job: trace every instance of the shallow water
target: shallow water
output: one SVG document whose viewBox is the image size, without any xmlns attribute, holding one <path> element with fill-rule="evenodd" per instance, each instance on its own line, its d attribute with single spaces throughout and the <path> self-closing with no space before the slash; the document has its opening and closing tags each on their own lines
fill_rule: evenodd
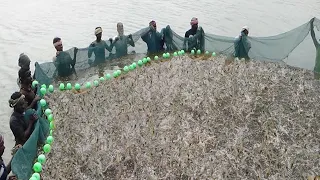
<svg viewBox="0 0 320 180">
<path fill-rule="evenodd" d="M 8 161 L 10 149 L 13 145 L 13 136 L 9 127 L 9 118 L 12 110 L 9 107 L 7 101 L 12 92 L 17 90 L 16 80 L 18 71 L 17 60 L 20 53 L 25 52 L 32 60 L 41 62 L 50 61 L 55 52 L 52 46 L 52 37 L 59 36 L 63 38 L 65 49 L 75 46 L 80 47 L 86 47 L 94 38 L 93 31 L 96 26 L 102 26 L 104 31 L 104 38 L 112 37 L 116 35 L 116 23 L 121 20 L 124 24 L 126 33 L 134 32 L 146 26 L 151 19 L 157 20 L 158 28 L 170 24 L 176 33 L 183 34 L 189 27 L 189 22 L 193 15 L 199 18 L 199 22 L 206 32 L 219 35 L 236 36 L 243 25 L 249 25 L 251 36 L 266 36 L 273 35 L 287 31 L 300 25 L 315 16 L 320 18 L 320 2 L 317 0 L 307 0 L 303 1 L 293 0 L 271 0 L 267 1 L 259 0 L 251 0 L 245 1 L 235 0 L 227 2 L 214 0 L 210 1 L 198 0 L 196 4 L 190 3 L 180 0 L 173 1 L 167 0 L 140 1 L 134 0 L 111 1 L 99 0 L 94 1 L 76 0 L 64 1 L 66 0 L 48 0 L 44 1 L 38 0 L 0 0 L 0 61 L 1 81 L 2 95 L 0 99 L 0 122 L 1 124 L 0 133 L 5 135 L 5 144 L 7 148 L 5 155 L 5 160 Z"/>
</svg>

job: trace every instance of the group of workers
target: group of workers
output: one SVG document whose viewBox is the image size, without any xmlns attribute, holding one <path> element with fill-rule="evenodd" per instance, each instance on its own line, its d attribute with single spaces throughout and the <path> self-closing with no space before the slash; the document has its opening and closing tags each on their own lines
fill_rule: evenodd
<svg viewBox="0 0 320 180">
<path fill-rule="evenodd" d="M 118 58 L 128 54 L 128 45 L 135 47 L 135 42 L 132 35 L 124 36 L 124 28 L 122 23 L 118 23 L 117 26 L 118 35 L 114 38 L 110 38 L 108 43 L 102 39 L 102 27 L 96 27 L 95 32 L 96 40 L 89 45 L 88 52 L 88 63 L 91 65 L 95 65 L 105 61 L 106 59 L 106 51 L 111 52 L 115 46 L 116 53 L 114 58 Z M 173 42 L 173 35 L 169 25 L 160 32 L 157 31 L 157 25 L 155 21 L 151 21 L 148 28 L 135 39 L 141 38 L 146 44 L 148 48 L 148 54 L 156 54 L 165 51 L 170 52 L 178 49 Z M 57 51 L 56 57 L 54 59 L 54 63 L 59 77 L 65 77 L 69 76 L 75 72 L 75 66 L 78 49 L 74 47 L 74 58 L 70 57 L 69 53 L 63 52 L 63 46 L 60 38 L 55 38 L 53 43 Z M 198 49 L 203 52 L 205 49 L 205 36 L 203 28 L 198 25 L 198 19 L 194 17 L 190 22 L 191 28 L 185 33 L 183 47 L 185 51 L 189 52 L 193 49 Z M 234 52 L 232 55 L 234 58 L 250 60 L 249 53 L 251 47 L 251 43 L 248 38 L 249 32 L 249 28 L 245 25 L 241 31 L 240 35 L 235 38 L 234 45 Z M 316 79 L 320 78 L 320 47 L 319 43 L 315 37 L 313 21 L 314 23 L 314 17 L 311 21 L 311 36 L 317 51 L 316 62 L 314 69 Z M 92 60 L 92 54 L 96 57 Z"/>
<path fill-rule="evenodd" d="M 37 103 L 40 99 L 40 97 L 36 95 L 37 89 L 31 85 L 35 77 L 31 75 L 30 66 L 31 59 L 27 55 L 22 53 L 19 57 L 18 64 L 20 68 L 18 72 L 18 83 L 20 87 L 20 90 L 12 94 L 9 101 L 9 106 L 14 109 L 10 119 L 10 128 L 15 138 L 15 145 L 11 152 L 13 156 L 18 149 L 23 146 L 33 132 L 34 125 L 39 118 L 36 113 Z M 118 23 L 117 26 L 118 35 L 114 38 L 110 38 L 108 43 L 102 39 L 102 28 L 100 27 L 95 28 L 95 32 L 96 40 L 89 45 L 88 52 L 88 59 L 90 59 L 93 53 L 95 56 L 94 60 L 88 63 L 93 65 L 106 61 L 105 53 L 107 49 L 110 53 L 114 47 L 116 50 L 116 57 L 124 56 L 128 54 L 128 45 L 135 47 L 135 42 L 132 35 L 124 35 L 124 28 L 122 23 Z M 166 50 L 168 51 L 172 51 L 176 49 L 172 42 L 172 35 L 170 26 L 163 28 L 161 32 L 157 32 L 157 25 L 155 21 L 151 21 L 148 28 L 139 36 L 147 45 L 148 49 L 148 53 L 158 53 Z M 56 54 L 53 59 L 58 75 L 64 77 L 69 76 L 74 72 L 74 68 L 77 61 L 78 48 L 74 48 L 73 57 L 67 52 L 63 50 L 63 44 L 61 38 L 57 37 L 53 39 L 53 44 L 56 50 Z M 204 50 L 204 31 L 198 24 L 198 18 L 192 18 L 190 23 L 192 28 L 185 33 L 185 38 L 194 40 L 192 41 L 186 41 L 185 48 L 186 50 L 197 49 Z M 0 166 L 0 180 L 5 180 L 7 177 L 11 170 L 11 160 L 6 167 L 1 157 Z M 5 149 L 4 144 L 4 138 L 0 134 L 0 155 L 2 156 Z M 8 178 L 11 179 L 16 179 L 15 175 Z M 30 110 L 34 113 L 25 113 Z"/>
<path fill-rule="evenodd" d="M 32 82 L 34 78 L 31 74 L 30 67 L 30 60 L 28 56 L 24 54 L 20 54 L 18 62 L 20 69 L 18 73 L 19 79 L 20 91 L 13 93 L 9 99 L 9 106 L 14 109 L 10 119 L 10 128 L 15 138 L 15 146 L 12 150 L 12 155 L 27 141 L 33 130 L 35 122 L 39 119 L 35 111 L 26 117 L 26 110 L 31 109 L 36 110 L 38 101 L 41 99 L 36 95 L 37 89 L 32 87 Z M 124 33 L 123 23 L 118 23 L 117 26 L 118 36 L 109 39 L 110 44 L 108 45 L 102 38 L 102 28 L 100 27 L 95 28 L 96 40 L 90 44 L 88 52 L 88 58 L 90 58 L 94 52 L 95 59 L 91 64 L 103 62 L 105 59 L 105 50 L 112 51 L 114 46 L 116 49 L 116 57 L 127 55 L 128 51 L 127 49 L 128 45 L 135 47 L 135 43 L 131 34 L 127 36 Z M 155 21 L 151 21 L 149 24 L 149 28 L 145 33 L 141 35 L 142 40 L 147 44 L 148 49 L 148 53 L 156 53 L 167 50 L 169 51 L 176 50 L 172 42 L 172 34 L 170 34 L 170 26 L 168 26 L 159 33 L 157 30 L 157 26 Z M 53 44 L 56 50 L 56 54 L 53 60 L 59 76 L 69 76 L 74 71 L 74 67 L 76 63 L 78 48 L 74 48 L 73 58 L 69 53 L 63 51 L 63 45 L 61 39 L 57 37 L 53 39 Z M 198 49 L 204 51 L 204 31 L 198 24 L 198 18 L 192 18 L 190 24 L 192 28 L 185 33 L 185 39 L 191 39 L 194 41 L 186 41 L 185 46 L 185 50 Z M 234 55 L 236 57 L 249 59 L 248 53 L 251 47 L 251 45 L 247 37 L 249 33 L 249 27 L 243 27 L 240 35 L 236 37 L 234 46 L 235 50 Z M 7 167 L 0 157 L 0 180 L 6 180 L 7 177 L 11 170 L 10 161 Z M 320 46 L 315 37 L 313 22 L 314 18 L 311 21 L 311 36 L 316 47 L 317 51 L 317 59 L 320 59 Z M 2 156 L 5 150 L 4 143 L 4 139 L 2 135 L 0 135 L 0 155 Z M 315 72 L 320 72 L 320 62 L 316 61 Z M 8 179 L 15 179 L 15 176 L 12 176 Z"/>
<path fill-rule="evenodd" d="M 111 52 L 115 47 L 115 56 L 112 58 L 118 58 L 124 56 L 128 54 L 128 46 L 135 47 L 135 42 L 134 38 L 132 34 L 126 35 L 124 33 L 124 28 L 123 24 L 119 22 L 117 25 L 117 30 L 118 34 L 117 36 L 106 41 L 102 40 L 102 35 L 103 31 L 101 27 L 96 27 L 94 33 L 97 39 L 89 45 L 88 50 L 88 61 L 89 65 L 95 65 L 105 61 L 106 59 L 106 51 Z M 178 49 L 173 42 L 173 35 L 171 29 L 169 25 L 161 30 L 161 32 L 157 32 L 157 26 L 156 22 L 152 20 L 149 24 L 149 27 L 143 30 L 141 34 L 137 35 L 137 41 L 140 37 L 146 44 L 148 49 L 147 50 L 148 54 L 156 54 L 165 51 L 173 51 Z M 78 48 L 74 47 L 74 53 L 73 59 L 69 53 L 63 51 L 63 47 L 62 43 L 61 38 L 56 37 L 53 41 L 53 45 L 57 51 L 56 55 L 53 60 L 59 77 L 65 77 L 69 76 L 75 72 L 75 65 L 77 60 L 77 56 Z M 192 28 L 185 33 L 185 38 L 184 49 L 187 51 L 191 51 L 191 49 L 199 49 L 204 51 L 204 32 L 201 26 L 198 25 L 198 18 L 192 18 L 190 24 Z M 94 53 L 94 59 L 91 57 Z"/>
<path fill-rule="evenodd" d="M 135 47 L 135 41 L 132 35 L 125 35 L 123 24 L 119 22 L 117 25 L 117 30 L 118 34 L 117 36 L 106 41 L 102 40 L 102 27 L 96 27 L 94 33 L 97 39 L 88 46 L 88 64 L 92 66 L 102 63 L 106 60 L 106 51 L 111 52 L 115 47 L 116 55 L 112 58 L 118 58 L 128 54 L 128 46 Z M 152 20 L 147 28 L 137 36 L 136 41 L 140 38 L 146 43 L 148 49 L 147 50 L 148 54 L 156 54 L 164 51 L 168 52 L 178 50 L 178 49 L 173 42 L 173 35 L 169 25 L 160 32 L 157 31 L 157 26 L 156 22 Z M 53 44 L 57 52 L 53 60 L 56 68 L 57 75 L 60 77 L 67 77 L 75 73 L 75 66 L 77 59 L 78 48 L 74 47 L 73 59 L 69 53 L 63 51 L 62 39 L 57 37 L 53 39 Z M 193 49 L 201 50 L 203 52 L 205 49 L 205 36 L 203 28 L 199 25 L 198 18 L 193 17 L 190 22 L 191 28 L 185 33 L 183 47 L 185 51 L 189 52 Z M 251 43 L 247 38 L 250 29 L 246 26 L 241 30 L 241 34 L 235 39 L 234 46 L 235 48 L 233 56 L 242 59 L 249 59 L 249 51 L 251 47 Z M 91 58 L 94 53 L 94 59 Z"/>
<path fill-rule="evenodd" d="M 34 78 L 32 77 L 30 69 L 30 60 L 28 56 L 24 54 L 20 54 L 18 62 L 20 69 L 18 72 L 18 77 L 20 87 L 20 91 L 14 92 L 11 96 L 9 102 L 9 107 L 13 108 L 13 112 L 10 118 L 10 128 L 15 138 L 15 145 L 11 151 L 11 153 L 13 156 L 18 149 L 23 146 L 28 139 L 32 133 L 34 127 L 34 123 L 37 121 L 38 117 L 35 111 L 37 106 L 37 102 L 41 99 L 36 95 L 36 89 L 32 89 L 32 82 Z M 0 180 L 6 180 L 11 171 L 11 160 L 6 167 L 1 157 Z M 0 134 L 0 155 L 2 156 L 4 152 L 5 148 L 4 143 L 4 137 Z M 33 110 L 30 116 L 26 117 L 25 113 L 27 109 Z M 15 175 L 9 177 L 9 180 L 17 179 Z"/>
</svg>

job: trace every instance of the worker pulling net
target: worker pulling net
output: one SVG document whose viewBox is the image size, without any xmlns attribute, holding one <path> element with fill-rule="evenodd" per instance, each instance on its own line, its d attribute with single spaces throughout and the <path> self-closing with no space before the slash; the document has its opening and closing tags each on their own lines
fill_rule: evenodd
<svg viewBox="0 0 320 180">
<path fill-rule="evenodd" d="M 15 174 L 18 178 L 19 179 L 29 179 L 32 173 L 32 167 L 34 163 L 34 159 L 36 158 L 38 151 L 38 147 L 44 144 L 47 136 L 49 133 L 49 123 L 47 119 L 43 116 L 42 109 L 40 105 L 38 105 L 37 112 L 39 118 L 35 124 L 33 128 L 33 131 L 29 138 L 24 145 L 20 148 L 18 150 L 14 155 L 11 164 L 13 174 Z M 33 109 L 28 109 L 25 113 L 24 117 L 26 121 L 29 121 L 31 116 L 35 113 Z"/>
<path fill-rule="evenodd" d="M 232 58 L 261 60 L 276 61 L 283 61 L 290 65 L 298 67 L 320 71 L 320 62 L 317 65 L 316 57 L 320 61 L 320 47 L 319 42 L 315 37 L 314 30 L 320 31 L 320 20 L 315 18 L 290 31 L 275 36 L 265 37 L 254 37 L 248 36 L 249 28 L 245 27 L 241 30 L 241 34 L 236 37 L 230 37 L 214 35 L 207 32 L 201 26 L 197 26 L 194 30 L 193 35 L 189 35 L 185 37 L 179 35 L 172 30 L 169 25 L 157 32 L 154 20 L 149 23 L 150 27 L 144 28 L 130 35 L 124 35 L 122 24 L 118 24 L 118 28 L 119 36 L 105 41 L 101 40 L 102 34 L 102 27 L 97 27 L 94 32 L 98 38 L 86 48 L 72 48 L 66 51 L 62 51 L 62 40 L 58 38 L 54 39 L 53 43 L 58 52 L 54 60 L 42 64 L 36 63 L 35 78 L 39 83 L 48 85 L 54 83 L 56 79 L 61 80 L 57 77 L 68 75 L 82 76 L 95 67 L 102 65 L 115 64 L 119 65 L 122 61 L 128 61 L 125 65 L 138 60 L 144 56 L 148 56 L 152 57 L 166 52 L 171 52 L 182 49 L 189 52 L 194 49 L 202 52 L 207 51 L 225 55 Z M 13 171 L 19 178 L 30 177 L 32 170 L 32 164 L 36 155 L 37 150 L 36 145 L 43 142 L 43 137 L 48 134 L 48 124 L 38 122 L 28 142 L 16 153 L 12 162 Z M 39 117 L 42 117 L 42 111 L 38 110 Z M 197 19 L 192 19 L 191 24 L 197 22 Z M 317 54 L 314 50 L 317 49 Z"/>
<path fill-rule="evenodd" d="M 154 21 L 150 22 L 150 27 L 144 28 L 132 34 L 127 36 L 123 34 L 118 37 L 104 41 L 91 43 L 88 48 L 82 48 L 78 49 L 72 48 L 64 52 L 73 57 L 75 64 L 72 69 L 77 75 L 81 75 L 82 72 L 98 64 L 119 61 L 119 58 L 126 57 L 131 61 L 138 60 L 138 54 L 159 54 L 162 52 L 171 52 L 183 49 L 190 52 L 192 49 L 201 50 L 201 52 L 207 51 L 225 55 L 232 58 L 236 57 L 248 59 L 275 61 L 281 61 L 286 60 L 287 64 L 298 67 L 312 69 L 316 68 L 315 63 L 316 54 L 314 44 L 310 35 L 308 36 L 311 31 L 320 29 L 320 21 L 315 18 L 308 22 L 292 30 L 275 36 L 265 37 L 252 37 L 244 33 L 249 32 L 249 28 L 245 27 L 242 30 L 240 35 L 236 38 L 216 35 L 205 32 L 201 26 L 198 26 L 194 35 L 186 38 L 179 35 L 172 30 L 170 26 L 165 27 L 159 32 L 153 27 Z M 57 75 L 57 68 L 53 62 L 48 62 L 41 64 L 36 63 L 36 78 L 40 83 L 50 84 Z M 99 27 L 97 32 L 102 33 L 102 29 Z M 122 28 L 122 24 L 119 24 L 118 31 Z M 313 41 L 318 42 L 314 37 Z M 319 67 L 317 71 L 320 71 Z"/>
</svg>

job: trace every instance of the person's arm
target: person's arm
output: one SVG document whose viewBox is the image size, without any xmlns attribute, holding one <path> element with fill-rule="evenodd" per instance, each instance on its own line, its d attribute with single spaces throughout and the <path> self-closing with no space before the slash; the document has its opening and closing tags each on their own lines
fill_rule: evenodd
<svg viewBox="0 0 320 180">
<path fill-rule="evenodd" d="M 148 34 L 150 33 L 148 33 L 144 34 L 142 37 L 141 35 L 142 40 L 146 43 L 148 42 Z"/>
<path fill-rule="evenodd" d="M 239 44 L 241 36 L 239 36 L 235 38 L 234 45 L 234 56 L 237 57 L 240 55 L 238 54 L 239 48 Z"/>
<path fill-rule="evenodd" d="M 91 58 L 93 51 L 94 51 L 95 45 L 96 44 L 92 43 L 89 45 L 88 52 L 88 58 Z"/>
<path fill-rule="evenodd" d="M 203 27 L 199 27 L 196 33 L 192 38 L 195 39 L 202 38 L 200 37 L 202 36 L 204 32 L 202 28 Z"/>
<path fill-rule="evenodd" d="M 188 50 L 188 46 L 187 48 L 189 37 L 189 31 L 190 30 L 186 31 L 184 40 L 183 44 L 183 48 L 186 52 Z"/>
<path fill-rule="evenodd" d="M 14 175 L 10 176 L 9 176 L 8 180 L 18 180 L 16 176 Z"/>
<path fill-rule="evenodd" d="M 110 45 L 109 47 L 108 44 L 104 41 L 105 50 L 106 48 L 110 53 L 112 50 L 114 45 L 113 42 L 112 38 L 109 39 Z"/>
<path fill-rule="evenodd" d="M 35 108 L 35 104 L 40 100 L 39 96 L 35 96 L 33 100 L 29 106 L 28 105 L 26 109 L 33 109 L 34 106 Z M 22 89 L 20 89 L 20 93 L 26 96 L 26 97 L 30 95 L 28 94 L 31 92 L 28 92 Z"/>
<path fill-rule="evenodd" d="M 310 26 L 311 36 L 315 46 L 318 47 L 319 47 L 319 43 L 316 38 L 315 36 L 314 27 L 314 18 L 313 18 L 310 23 Z"/>
<path fill-rule="evenodd" d="M 31 104 L 26 108 L 29 109 L 33 109 L 33 106 L 34 108 L 36 104 L 41 98 L 38 96 L 36 96 L 33 100 Z"/>
<path fill-rule="evenodd" d="M 156 32 L 157 38 L 161 40 L 165 39 L 164 38 L 165 30 L 165 28 L 161 28 L 163 29 L 159 32 Z"/>
<path fill-rule="evenodd" d="M 203 53 L 205 50 L 205 35 L 204 31 L 202 27 L 200 27 L 197 33 L 198 35 L 198 37 L 197 37 L 200 43 L 200 48 Z"/>
<path fill-rule="evenodd" d="M 128 36 L 128 44 L 132 46 L 133 47 L 135 47 L 135 43 L 134 42 L 131 34 L 129 35 Z"/>
<path fill-rule="evenodd" d="M 188 38 L 189 36 L 189 31 L 186 31 L 185 36 L 185 38 Z"/>
</svg>

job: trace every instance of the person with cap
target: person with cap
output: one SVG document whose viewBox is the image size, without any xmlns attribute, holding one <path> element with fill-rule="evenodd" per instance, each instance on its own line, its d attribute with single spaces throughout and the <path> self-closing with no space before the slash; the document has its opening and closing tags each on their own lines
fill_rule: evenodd
<svg viewBox="0 0 320 180">
<path fill-rule="evenodd" d="M 193 17 L 190 22 L 191 27 L 192 28 L 185 32 L 184 49 L 187 51 L 191 51 L 192 49 L 201 50 L 203 53 L 205 49 L 205 38 L 204 40 L 205 35 L 204 31 L 202 27 L 198 25 L 198 18 L 194 17 Z"/>
<path fill-rule="evenodd" d="M 164 51 L 164 37 L 162 33 L 157 32 L 157 26 L 155 21 L 153 19 L 149 24 L 149 28 L 147 32 L 141 36 L 142 40 L 147 44 L 148 49 L 148 53 L 150 54 L 157 53 L 163 51 Z"/>
<path fill-rule="evenodd" d="M 105 52 L 106 48 L 110 53 L 112 50 L 113 46 L 112 42 L 113 42 L 112 38 L 109 39 L 110 43 L 110 47 L 103 39 L 102 41 L 102 32 L 103 32 L 101 27 L 96 27 L 94 33 L 96 37 L 96 40 L 90 44 L 88 51 L 89 64 L 91 65 L 92 64 L 92 60 L 91 62 L 90 59 L 92 55 L 93 52 L 95 56 L 95 59 L 93 63 L 95 65 L 105 61 L 106 59 Z"/>
<path fill-rule="evenodd" d="M 243 59 L 248 60 L 250 59 L 249 55 L 249 51 L 251 48 L 251 44 L 249 40 L 248 41 L 249 28 L 246 26 L 244 26 L 241 31 L 240 35 L 236 37 L 235 41 L 234 42 L 234 49 L 235 47 L 234 57 L 235 57 L 239 59 L 245 58 Z"/>
<path fill-rule="evenodd" d="M 9 106 L 14 109 L 14 110 L 10 118 L 10 128 L 15 138 L 15 146 L 12 151 L 16 151 L 17 147 L 24 144 L 27 141 L 31 134 L 33 130 L 33 126 L 38 119 L 38 117 L 35 111 L 34 112 L 30 118 L 29 116 L 29 121 L 26 121 L 24 115 L 25 111 L 27 108 L 28 104 L 25 99 L 25 97 L 22 93 L 18 92 L 16 92 L 11 95 L 11 97 L 9 101 Z"/>
<path fill-rule="evenodd" d="M 128 54 L 128 45 L 135 47 L 135 44 L 131 34 L 127 35 L 129 36 L 124 35 L 124 30 L 123 25 L 120 21 L 118 24 L 117 22 L 117 30 L 118 34 L 114 39 L 113 46 L 115 47 L 116 51 L 116 57 L 118 58 L 122 56 L 124 56 Z"/>
<path fill-rule="evenodd" d="M 71 57 L 69 53 L 64 51 L 63 50 L 63 46 L 61 38 L 57 37 L 56 36 L 53 40 L 53 44 L 56 50 L 56 55 L 53 59 L 54 64 L 58 73 L 58 76 L 63 77 L 67 77 L 71 75 L 73 73 L 75 73 L 75 71 L 74 67 L 76 63 L 76 57 L 78 50 L 78 48 L 74 47 L 73 60 Z"/>
<path fill-rule="evenodd" d="M 314 76 L 316 79 L 320 79 L 320 45 L 315 36 L 314 27 L 314 22 L 315 18 L 312 18 L 310 22 L 310 26 L 311 36 L 316 49 L 316 56 L 314 70 Z M 320 42 L 320 39 L 319 40 Z"/>
<path fill-rule="evenodd" d="M 5 165 L 5 164 L 2 157 L 4 153 L 5 147 L 4 142 L 4 138 L 0 133 L 0 180 L 7 180 L 7 178 L 11 171 L 11 164 L 12 158 L 10 161 L 8 164 L 9 165 Z M 15 180 L 17 179 L 16 176 L 12 175 L 14 176 L 10 176 L 8 180 Z"/>
</svg>

